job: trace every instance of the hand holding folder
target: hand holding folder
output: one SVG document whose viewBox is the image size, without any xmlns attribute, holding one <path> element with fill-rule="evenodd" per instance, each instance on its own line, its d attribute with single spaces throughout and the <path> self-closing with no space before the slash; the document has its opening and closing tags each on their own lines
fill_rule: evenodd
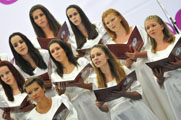
<svg viewBox="0 0 181 120">
<path fill-rule="evenodd" d="M 141 36 L 139 32 L 137 27 L 135 27 L 130 36 L 127 44 L 107 44 L 107 46 L 115 55 L 118 59 L 126 59 L 129 57 L 125 54 L 128 52 L 133 53 L 134 51 L 138 51 L 139 52 L 143 46 L 143 44 L 144 44 Z"/>
<path fill-rule="evenodd" d="M 164 73 L 165 72 L 172 70 L 179 69 L 177 68 L 181 66 L 180 64 L 181 64 L 180 60 L 181 62 L 181 38 L 180 38 L 172 50 L 168 57 L 157 61 L 146 63 L 151 69 L 153 69 L 162 68 Z"/>
<path fill-rule="evenodd" d="M 69 79 L 62 79 L 58 81 L 51 81 L 54 83 L 61 87 L 63 84 L 65 87 L 69 87 L 75 85 L 73 84 L 78 84 L 84 82 L 85 78 L 86 80 L 87 78 L 91 73 L 92 68 L 93 69 L 90 63 L 87 63 L 86 65 L 81 68 L 83 69 L 80 69 L 80 70 L 77 75 L 76 75 Z"/>
<path fill-rule="evenodd" d="M 118 82 L 118 85 L 112 87 L 106 88 L 95 90 L 94 91 L 96 97 L 98 101 L 105 102 L 107 102 L 118 98 L 121 97 L 121 91 L 122 92 L 124 92 L 130 88 L 133 83 L 137 80 L 135 71 L 133 71 L 122 80 L 121 80 L 119 84 Z M 119 92 L 120 94 L 118 94 Z"/>
</svg>

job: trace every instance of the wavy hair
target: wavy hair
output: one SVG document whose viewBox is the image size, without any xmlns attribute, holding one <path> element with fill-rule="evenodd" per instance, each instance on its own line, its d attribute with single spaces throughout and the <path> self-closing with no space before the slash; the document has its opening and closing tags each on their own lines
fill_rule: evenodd
<svg viewBox="0 0 181 120">
<path fill-rule="evenodd" d="M 91 54 L 92 49 L 97 48 L 101 49 L 105 54 L 108 58 L 108 60 L 107 61 L 110 67 L 110 70 L 112 74 L 115 78 L 117 83 L 119 83 L 126 75 L 126 74 L 122 66 L 118 60 L 115 56 L 106 46 L 99 44 L 94 46 L 93 46 L 90 51 Z M 101 70 L 101 69 L 96 67 L 93 62 L 92 62 L 94 67 L 94 69 L 97 75 L 98 84 L 98 88 L 102 88 L 107 87 L 106 83 L 106 79 L 104 74 Z M 92 61 L 92 59 L 90 60 Z"/>
</svg>

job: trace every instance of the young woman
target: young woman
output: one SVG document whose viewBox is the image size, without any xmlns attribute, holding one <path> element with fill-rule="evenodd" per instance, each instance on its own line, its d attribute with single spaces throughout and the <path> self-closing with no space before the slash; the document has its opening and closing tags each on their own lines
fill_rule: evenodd
<svg viewBox="0 0 181 120">
<path fill-rule="evenodd" d="M 42 80 L 39 78 L 34 78 L 27 80 L 23 86 L 24 90 L 33 101 L 36 102 L 36 106 L 30 113 L 28 117 L 28 120 L 35 120 L 39 119 L 48 120 L 59 120 L 63 119 L 64 115 L 66 118 L 66 120 L 78 120 L 77 115 L 77 113 L 75 109 L 71 103 L 68 99 L 66 95 L 57 96 L 50 98 L 48 98 L 45 94 L 45 87 Z M 63 104 L 65 108 L 66 106 L 66 109 L 59 110 L 63 107 L 62 106 Z"/>
<path fill-rule="evenodd" d="M 145 95 L 150 106 L 153 111 L 158 117 L 161 120 L 168 120 L 173 119 L 171 120 L 180 119 L 180 116 L 181 117 L 178 109 L 181 107 L 180 99 L 181 99 L 180 95 L 178 94 L 180 93 L 179 86 L 180 82 L 179 78 L 180 74 L 180 70 L 179 69 L 165 73 L 164 74 L 161 68 L 155 69 L 153 71 L 153 75 L 152 72 L 146 65 L 143 66 L 139 68 L 140 75 L 140 79 L 145 79 L 147 83 L 146 85 L 147 89 L 150 88 L 149 90 L 144 89 Z M 148 51 L 147 55 L 150 62 L 159 60 L 168 57 L 175 45 L 178 41 L 181 36 L 181 35 L 177 35 L 175 36 L 171 33 L 166 25 L 160 17 L 156 15 L 151 15 L 146 18 L 145 23 L 145 29 L 151 41 L 152 48 Z M 176 63 L 171 63 L 174 64 L 178 64 Z"/>
<path fill-rule="evenodd" d="M 48 73 L 48 69 L 49 55 L 47 50 L 39 49 L 41 50 L 36 49 L 32 44 L 28 38 L 24 35 L 21 33 L 17 32 L 10 35 L 9 40 L 9 44 L 14 57 L 15 63 L 15 65 L 17 68 L 25 78 L 33 77 L 34 76 L 39 76 Z M 51 89 L 47 90 L 47 95 L 54 96 L 56 92 L 55 93 L 54 87 Z M 52 84 L 51 81 L 44 81 L 45 83 L 46 88 L 51 88 Z"/>
<path fill-rule="evenodd" d="M 79 120 L 86 120 L 101 119 L 103 118 L 105 120 L 109 119 L 108 115 L 99 111 L 95 105 L 94 103 L 95 97 L 91 90 L 92 90 L 92 81 L 95 77 L 93 76 L 96 74 L 90 74 L 87 78 L 83 78 L 77 83 L 73 83 L 68 87 L 67 88 L 64 84 L 58 89 L 57 90 L 59 94 L 65 93 L 67 95 L 77 111 Z M 79 58 L 77 61 L 73 54 L 71 50 L 65 42 L 59 40 L 54 40 L 50 41 L 48 49 L 51 57 L 57 68 L 52 74 L 50 79 L 54 82 L 59 82 L 63 81 L 74 80 L 75 76 L 83 69 L 85 65 L 89 63 L 85 58 Z"/>
<path fill-rule="evenodd" d="M 112 39 L 111 41 L 106 44 L 127 44 L 127 43 L 129 39 L 131 34 L 135 27 L 137 27 L 139 32 L 140 32 L 141 36 L 143 40 L 144 44 L 140 52 L 136 51 L 136 50 L 132 53 L 126 53 L 126 54 L 129 58 L 125 60 L 121 60 L 121 63 L 126 65 L 129 68 L 135 69 L 137 65 L 144 63 L 142 62 L 146 62 L 147 52 L 146 54 L 146 49 L 148 49 L 150 44 L 148 43 L 146 33 L 143 28 L 142 28 L 138 26 L 129 26 L 128 22 L 126 20 L 117 10 L 113 9 L 109 9 L 105 11 L 102 16 L 102 20 L 104 27 L 106 30 L 108 34 Z M 134 64 L 132 63 L 135 61 L 136 61 Z"/>
<path fill-rule="evenodd" d="M 94 45 L 99 43 L 100 39 L 104 36 L 104 40 L 108 39 L 107 38 L 105 34 L 105 31 L 101 23 L 92 24 L 88 18 L 80 7 L 76 5 L 69 5 L 66 10 L 66 14 L 72 29 L 73 33 L 72 35 L 71 33 L 69 44 L 70 42 L 73 50 L 74 55 L 76 53 L 76 49 L 81 49 L 90 48 Z"/>
<path fill-rule="evenodd" d="M 0 91 L 1 104 L 0 106 L 4 104 L 1 103 L 8 103 L 6 104 L 10 107 L 17 107 L 22 103 L 24 99 L 27 95 L 27 94 L 23 92 L 23 85 L 25 81 L 25 80 L 21 74 L 18 71 L 10 62 L 6 61 L 0 61 L 0 82 L 4 90 Z M 26 104 L 21 107 L 18 109 L 11 109 L 5 108 L 3 114 L 2 118 L 10 120 L 26 120 L 26 118 L 30 110 L 33 109 L 34 105 L 29 101 L 25 101 Z"/>
<path fill-rule="evenodd" d="M 57 36 L 58 32 L 61 27 L 61 26 L 54 17 L 49 11 L 48 9 L 43 6 L 39 4 L 34 6 L 30 9 L 29 15 L 30 19 L 31 22 L 37 37 L 42 38 L 55 38 Z M 41 48 L 36 38 L 33 42 L 34 46 L 37 48 Z"/>
<path fill-rule="evenodd" d="M 121 95 L 121 97 L 117 99 L 110 101 L 106 103 L 103 103 L 96 100 L 95 104 L 99 107 L 100 110 L 105 112 L 109 112 L 112 120 L 134 120 L 132 119 L 141 120 L 155 120 L 157 119 L 142 101 L 140 101 L 142 92 L 141 87 L 138 81 L 135 81 L 127 91 L 118 91 L 117 93 Z M 117 85 L 126 75 L 125 69 L 119 62 L 116 58 L 110 51 L 108 48 L 103 45 L 95 45 L 90 51 L 90 56 L 95 69 L 95 71 L 97 75 L 97 80 L 95 80 L 94 85 L 94 89 L 98 89 L 111 87 Z"/>
</svg>

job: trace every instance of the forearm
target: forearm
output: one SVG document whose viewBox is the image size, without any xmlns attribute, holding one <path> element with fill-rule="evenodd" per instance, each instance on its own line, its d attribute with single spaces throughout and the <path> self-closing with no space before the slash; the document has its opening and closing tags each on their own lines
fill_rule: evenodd
<svg viewBox="0 0 181 120">
<path fill-rule="evenodd" d="M 142 98 L 141 96 L 138 92 L 134 91 L 135 92 L 124 92 L 120 95 L 123 97 L 129 98 L 133 100 L 138 100 Z"/>
<path fill-rule="evenodd" d="M 142 51 L 144 52 L 137 52 L 136 55 L 137 58 L 147 58 L 147 51 Z"/>
<path fill-rule="evenodd" d="M 87 84 L 83 83 L 77 83 L 77 85 L 75 86 L 80 87 L 86 89 L 92 90 L 92 83 Z"/>
<path fill-rule="evenodd" d="M 106 104 L 101 105 L 103 106 L 99 106 L 99 109 L 103 112 L 108 112 L 109 110 Z"/>
</svg>

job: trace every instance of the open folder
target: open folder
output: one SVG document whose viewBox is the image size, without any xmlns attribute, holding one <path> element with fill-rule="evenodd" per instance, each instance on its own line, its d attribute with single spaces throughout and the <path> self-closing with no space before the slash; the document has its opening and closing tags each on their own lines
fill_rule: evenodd
<svg viewBox="0 0 181 120">
<path fill-rule="evenodd" d="M 81 57 L 87 54 L 89 54 L 89 51 L 92 47 L 88 48 L 84 48 L 82 49 L 83 48 L 80 49 L 75 50 L 78 52 Z M 97 41 L 97 44 L 107 44 L 105 43 L 109 40 L 107 36 L 108 36 L 107 33 L 103 33 L 105 34 Z M 96 46 L 96 43 L 95 44 Z M 90 46 L 91 46 L 91 45 L 90 44 Z M 92 44 L 92 46 L 93 46 L 93 45 Z"/>
<path fill-rule="evenodd" d="M 29 104 L 28 99 L 28 95 L 26 93 L 22 93 L 20 96 L 21 98 L 17 101 L 16 102 L 16 103 L 9 101 L 6 100 L 2 97 L 0 97 L 0 109 L 5 110 L 3 111 L 8 111 L 6 110 L 10 111 L 9 110 L 17 112 L 21 111 L 21 108 L 28 105 L 26 104 Z"/>
<path fill-rule="evenodd" d="M 57 120 L 57 116 L 61 117 L 61 120 L 66 120 L 66 119 L 70 112 L 66 106 L 65 106 L 63 102 L 57 110 L 55 114 L 54 115 L 52 120 Z"/>
<path fill-rule="evenodd" d="M 70 35 L 70 33 L 68 29 L 68 27 L 65 21 L 64 23 L 60 29 L 56 37 L 57 38 L 63 40 L 65 42 L 67 42 Z M 48 47 L 48 43 L 53 39 L 55 38 L 41 38 L 39 37 L 37 38 L 39 43 L 41 47 L 41 48 L 45 49 L 49 49 L 46 47 Z"/>
<path fill-rule="evenodd" d="M 163 68 L 163 72 L 165 72 L 176 69 L 178 68 L 168 68 L 166 65 L 166 63 L 175 62 L 176 60 L 176 58 L 180 60 L 181 60 L 181 37 L 173 48 L 171 52 L 168 57 L 157 61 L 146 63 L 146 65 L 147 65 L 152 69 L 159 68 Z"/>
<path fill-rule="evenodd" d="M 139 32 L 137 27 L 135 27 L 132 32 L 130 36 L 127 44 L 107 44 L 107 46 L 115 55 L 118 59 L 124 59 L 129 58 L 124 54 L 127 52 L 134 52 L 133 49 L 138 50 L 136 51 L 140 51 L 143 46 L 144 43 L 142 38 Z"/>
<path fill-rule="evenodd" d="M 76 75 L 69 76 L 71 77 L 69 78 L 64 79 L 64 78 L 52 80 L 52 82 L 58 85 L 61 85 L 58 83 L 65 83 L 65 84 L 68 88 L 71 84 L 72 83 L 78 83 L 83 81 L 81 80 L 84 80 L 92 73 L 93 69 L 90 63 L 89 63 L 85 64 L 85 65 L 80 68 L 82 69 L 79 69 L 79 72 L 78 70 Z"/>
<path fill-rule="evenodd" d="M 135 71 L 134 71 L 129 74 L 115 86 L 101 89 L 95 90 L 94 91 L 96 97 L 98 101 L 105 102 L 107 102 L 118 98 L 121 97 L 119 94 L 114 94 L 113 91 L 120 91 L 125 90 L 125 91 L 131 87 L 132 83 L 134 83 L 137 79 Z"/>
<path fill-rule="evenodd" d="M 45 73 L 38 76 L 37 77 L 41 78 L 41 81 L 42 79 L 44 83 L 45 82 L 49 81 L 51 84 L 51 80 L 48 74 L 48 72 Z M 51 89 L 52 87 L 52 85 L 48 86 L 45 86 L 46 89 Z"/>
</svg>

